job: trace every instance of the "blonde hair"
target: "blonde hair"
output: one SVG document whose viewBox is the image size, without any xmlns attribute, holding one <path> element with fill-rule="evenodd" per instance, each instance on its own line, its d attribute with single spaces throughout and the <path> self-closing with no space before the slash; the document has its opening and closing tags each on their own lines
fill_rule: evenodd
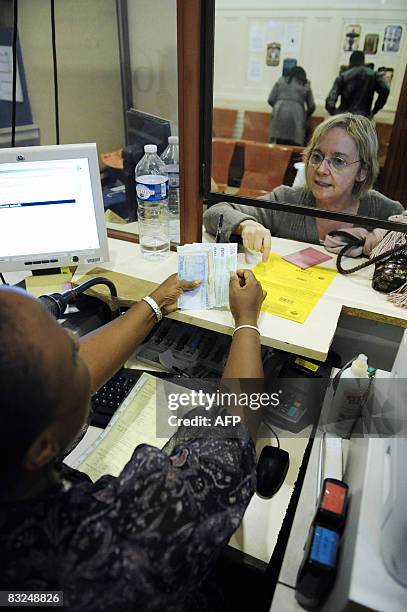
<svg viewBox="0 0 407 612">
<path fill-rule="evenodd" d="M 358 156 L 361 164 L 359 167 L 364 169 L 366 173 L 366 177 L 361 181 L 355 181 L 352 192 L 355 198 L 359 199 L 365 195 L 373 187 L 379 172 L 379 166 L 377 158 L 378 152 L 378 142 L 375 128 L 372 122 L 367 118 L 361 115 L 355 115 L 351 113 L 343 113 L 329 118 L 317 126 L 313 133 L 310 141 L 304 151 L 303 156 L 305 164 L 306 176 L 308 177 L 308 171 L 310 155 L 317 146 L 324 135 L 333 128 L 342 128 L 351 136 L 355 143 L 358 152 Z M 309 187 L 307 177 L 307 186 Z"/>
</svg>

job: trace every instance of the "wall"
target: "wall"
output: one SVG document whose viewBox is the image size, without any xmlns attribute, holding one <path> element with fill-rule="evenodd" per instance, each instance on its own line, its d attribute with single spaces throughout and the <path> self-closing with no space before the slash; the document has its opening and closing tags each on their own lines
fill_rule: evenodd
<svg viewBox="0 0 407 612">
<path fill-rule="evenodd" d="M 176 0 L 129 0 L 128 5 L 128 13 L 130 48 L 133 98 L 135 108 L 142 111 L 168 119 L 177 124 L 178 120 L 177 69 L 177 39 Z"/>
<path fill-rule="evenodd" d="M 123 146 L 124 137 L 119 54 L 115 0 L 55 0 L 57 47 L 61 143 L 82 142 L 97 142 L 99 153 Z M 40 127 L 41 144 L 55 144 L 55 124 L 50 17 L 50 0 L 19 0 L 19 33 L 34 123 Z"/>
<path fill-rule="evenodd" d="M 99 153 L 123 146 L 124 134 L 119 51 L 115 0 L 55 0 L 58 65 L 60 128 L 61 142 L 98 142 Z M 178 123 L 176 11 L 176 0 L 128 0 L 128 20 L 134 107 Z M 40 127 L 41 144 L 55 144 L 55 122 L 50 17 L 50 0 L 19 0 L 19 33 L 34 123 Z M 0 21 L 10 26 L 12 17 L 12 0 L 2 0 L 0 8 Z"/>
<path fill-rule="evenodd" d="M 390 95 L 384 110 L 376 115 L 377 120 L 393 122 L 407 60 L 407 2 L 403 0 L 361 0 L 357 2 L 346 0 L 288 0 L 284 2 L 275 0 L 216 0 L 214 106 L 263 111 L 271 111 L 266 99 L 274 83 L 281 75 L 283 57 L 294 57 L 305 69 L 310 80 L 317 106 L 316 114 L 327 115 L 324 109 L 325 99 L 342 64 L 347 64 L 350 53 L 343 50 L 345 26 L 359 23 L 362 27 L 359 49 L 363 49 L 364 35 L 368 33 L 381 33 L 377 55 L 366 55 L 366 61 L 375 61 L 375 66 L 384 65 L 395 66 Z M 399 24 L 404 26 L 399 53 L 381 53 L 381 47 L 385 25 Z M 271 37 L 278 38 L 282 44 L 280 65 L 276 67 L 266 65 L 265 60 L 267 42 L 275 42 Z M 287 51 L 287 26 L 298 27 L 298 51 Z M 254 38 L 257 29 L 258 52 Z M 248 77 L 250 66 L 252 78 Z"/>
</svg>

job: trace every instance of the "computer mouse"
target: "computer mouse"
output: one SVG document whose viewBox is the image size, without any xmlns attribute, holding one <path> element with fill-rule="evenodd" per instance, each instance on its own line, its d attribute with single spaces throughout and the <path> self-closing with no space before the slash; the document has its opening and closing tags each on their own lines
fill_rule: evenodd
<svg viewBox="0 0 407 612">
<path fill-rule="evenodd" d="M 256 491 L 261 497 L 270 498 L 276 494 L 282 485 L 286 476 L 289 466 L 289 453 L 283 449 L 268 445 L 262 449 L 257 465 L 257 484 Z"/>
</svg>

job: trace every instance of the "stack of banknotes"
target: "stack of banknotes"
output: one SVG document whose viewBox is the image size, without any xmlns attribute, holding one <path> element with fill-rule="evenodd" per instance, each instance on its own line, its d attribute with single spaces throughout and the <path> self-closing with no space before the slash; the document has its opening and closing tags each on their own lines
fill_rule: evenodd
<svg viewBox="0 0 407 612">
<path fill-rule="evenodd" d="M 196 309 L 200 310 L 227 305 L 229 300 L 229 289 L 230 273 L 237 270 L 237 243 L 194 243 L 177 247 L 178 263 L 178 277 L 183 280 L 201 280 L 200 286 L 193 290 L 183 293 L 178 300 L 178 308 L 183 309 Z"/>
</svg>

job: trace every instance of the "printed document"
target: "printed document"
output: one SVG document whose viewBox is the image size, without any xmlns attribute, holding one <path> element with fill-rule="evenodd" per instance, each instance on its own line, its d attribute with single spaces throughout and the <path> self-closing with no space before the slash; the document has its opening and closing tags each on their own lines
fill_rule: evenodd
<svg viewBox="0 0 407 612">
<path fill-rule="evenodd" d="M 268 261 L 255 266 L 252 271 L 267 292 L 267 296 L 262 305 L 261 311 L 300 323 L 305 321 L 312 310 L 336 276 L 336 271 L 331 269 L 320 266 L 302 269 L 282 259 L 282 257 L 275 254 L 271 254 Z"/>
</svg>

